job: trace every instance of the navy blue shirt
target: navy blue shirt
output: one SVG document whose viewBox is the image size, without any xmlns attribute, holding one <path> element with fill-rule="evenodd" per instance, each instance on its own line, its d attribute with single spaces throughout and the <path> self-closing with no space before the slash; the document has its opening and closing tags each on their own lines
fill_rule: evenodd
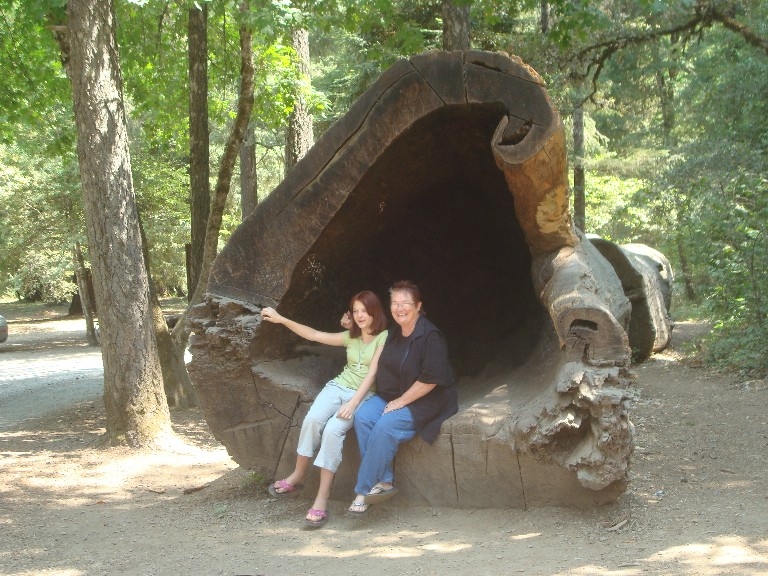
<svg viewBox="0 0 768 576">
<path fill-rule="evenodd" d="M 458 411 L 454 374 L 448 359 L 446 340 L 440 331 L 424 316 L 420 316 L 411 335 L 403 337 L 399 326 L 394 326 L 390 331 L 379 360 L 376 381 L 376 393 L 388 402 L 399 397 L 417 381 L 427 384 L 435 384 L 434 388 L 424 396 L 410 403 L 407 407 L 412 413 L 416 426 L 424 440 L 431 443 L 436 439 L 443 421 Z"/>
</svg>

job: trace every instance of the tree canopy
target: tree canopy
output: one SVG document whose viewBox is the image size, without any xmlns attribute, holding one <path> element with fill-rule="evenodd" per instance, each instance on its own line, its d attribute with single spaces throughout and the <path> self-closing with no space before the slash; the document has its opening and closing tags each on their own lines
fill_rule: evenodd
<svg viewBox="0 0 768 576">
<path fill-rule="evenodd" d="M 518 54 L 547 80 L 549 92 L 567 123 L 576 104 L 584 104 L 586 230 L 619 242 L 644 242 L 666 253 L 677 271 L 676 314 L 695 313 L 714 322 L 715 337 L 708 349 L 711 360 L 765 372 L 766 313 L 768 184 L 768 3 L 761 0 L 625 0 L 539 1 L 455 0 L 454 4 L 469 7 L 471 47 Z M 73 245 L 86 244 L 75 145 L 71 95 L 56 37 L 66 26 L 65 0 L 0 0 L 0 167 L 0 292 L 22 298 L 65 299 L 75 289 L 71 282 Z M 267 194 L 282 178 L 285 127 L 296 97 L 307 92 L 292 63 L 291 30 L 298 25 L 309 31 L 312 72 L 308 99 L 318 137 L 395 59 L 442 46 L 442 2 L 435 0 L 286 0 L 254 4 L 244 17 L 252 31 L 255 94 L 252 114 L 260 194 Z M 149 244 L 153 276 L 160 294 L 186 291 L 184 245 L 189 241 L 187 12 L 192 2 L 162 0 L 116 1 L 116 16 L 137 201 Z M 240 77 L 237 3 L 208 2 L 211 165 L 217 166 L 236 114 Z M 238 200 L 230 196 L 221 227 L 220 244 L 240 221 Z"/>
</svg>

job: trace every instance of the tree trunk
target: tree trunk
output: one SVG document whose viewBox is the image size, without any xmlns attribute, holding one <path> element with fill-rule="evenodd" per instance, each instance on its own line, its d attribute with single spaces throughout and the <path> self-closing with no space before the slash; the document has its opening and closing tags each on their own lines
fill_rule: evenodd
<svg viewBox="0 0 768 576">
<path fill-rule="evenodd" d="M 542 34 L 548 34 L 551 28 L 551 10 L 550 3 L 546 0 L 542 0 L 540 6 L 540 27 Z"/>
<path fill-rule="evenodd" d="M 190 177 L 191 244 L 189 250 L 187 277 L 187 292 L 190 299 L 199 279 L 203 256 L 206 230 L 210 207 L 209 121 L 208 117 L 207 36 L 207 4 L 203 2 L 200 9 L 197 4 L 189 10 L 188 31 L 189 86 L 190 165 L 189 169 Z"/>
<path fill-rule="evenodd" d="M 186 369 L 184 358 L 184 347 L 177 348 L 174 344 L 157 295 L 151 273 L 149 249 L 141 218 L 139 216 L 139 222 L 142 244 L 142 251 L 149 280 L 150 296 L 154 326 L 154 330 L 158 347 L 158 353 L 163 379 L 164 390 L 169 407 L 188 407 L 197 405 L 196 394 Z"/>
<path fill-rule="evenodd" d="M 626 331 L 632 309 L 619 277 L 591 243 L 573 231 L 569 209 L 569 177 L 564 128 L 539 76 L 523 62 L 495 52 L 434 51 L 393 64 L 321 138 L 308 154 L 230 238 L 211 269 L 206 302 L 194 309 L 190 372 L 210 427 L 239 464 L 272 479 L 293 468 L 298 427 L 319 386 L 338 371 L 338 357 L 329 351 L 305 349 L 258 315 L 263 306 L 278 304 L 287 315 L 327 330 L 337 326 L 340 303 L 362 285 L 384 295 L 391 279 L 410 269 L 428 297 L 429 315 L 447 339 L 463 409 L 442 425 L 440 437 L 431 446 L 419 439 L 402 445 L 397 466 L 409 480 L 399 486 L 407 504 L 477 507 L 524 507 L 545 504 L 609 501 L 623 488 L 633 443 L 627 409 L 630 349 Z M 339 494 L 353 490 L 356 467 L 354 444 L 348 445 L 334 485 Z M 472 315 L 455 314 L 472 301 Z M 485 290 L 477 299 L 479 277 Z"/>
<path fill-rule="evenodd" d="M 75 275 L 83 313 L 86 324 L 86 340 L 91 345 L 99 345 L 99 340 L 96 332 L 94 319 L 95 313 L 94 303 L 92 297 L 92 281 L 90 273 L 85 266 L 81 246 L 79 242 L 77 242 L 74 249 L 73 259 L 75 266 Z"/>
<path fill-rule="evenodd" d="M 579 103 L 573 110 L 574 169 L 573 170 L 573 181 L 574 225 L 580 230 L 585 231 L 585 189 L 584 148 L 584 115 L 583 104 Z"/>
<path fill-rule="evenodd" d="M 687 250 L 682 231 L 686 225 L 683 216 L 683 203 L 678 199 L 676 202 L 676 218 L 678 225 L 677 231 L 675 235 L 675 242 L 678 254 L 680 269 L 685 289 L 686 298 L 690 301 L 696 300 L 696 294 L 693 283 L 691 268 L 687 255 Z"/>
<path fill-rule="evenodd" d="M 255 133 L 252 124 L 249 123 L 243 143 L 240 150 L 240 174 L 241 196 L 241 218 L 244 220 L 255 208 L 258 202 L 258 180 L 256 166 L 256 148 Z"/>
<path fill-rule="evenodd" d="M 218 239 L 224 210 L 237 157 L 249 123 L 254 100 L 254 73 L 251 30 L 242 23 L 239 29 L 241 62 L 239 99 L 237 112 L 233 126 L 223 152 L 206 230 L 204 253 L 200 275 L 194 292 L 188 306 L 172 331 L 173 345 L 184 348 L 190 333 L 187 323 L 187 318 L 191 308 L 202 301 L 207 285 L 211 266 L 217 252 Z M 249 0 L 242 0 L 239 7 L 241 13 L 247 13 L 250 8 Z"/>
<path fill-rule="evenodd" d="M 457 6 L 453 0 L 442 0 L 442 7 L 443 29 L 442 44 L 442 48 L 447 51 L 460 50 L 469 50 L 471 46 L 470 35 L 470 5 L 468 4 Z"/>
<path fill-rule="evenodd" d="M 306 153 L 310 149 L 314 142 L 312 118 L 308 108 L 307 96 L 311 79 L 309 44 L 309 32 L 305 29 L 293 29 L 292 34 L 292 42 L 296 55 L 296 63 L 301 81 L 296 96 L 293 109 L 289 117 L 286 134 L 285 169 L 286 174 Z"/>
<path fill-rule="evenodd" d="M 67 5 L 70 37 L 70 58 L 67 70 L 72 83 L 78 154 L 84 198 L 84 211 L 91 255 L 96 302 L 99 315 L 104 371 L 104 397 L 106 412 L 106 438 L 111 444 L 124 443 L 134 447 L 155 443 L 161 435 L 171 433 L 169 412 L 165 398 L 153 324 L 148 277 L 145 270 L 132 176 L 116 38 L 113 2 L 94 0 L 70 0 Z"/>
<path fill-rule="evenodd" d="M 669 54 L 666 59 L 667 63 L 666 73 L 662 71 L 657 72 L 656 76 L 662 115 L 663 143 L 669 150 L 677 146 L 674 131 L 676 121 L 675 80 L 679 71 L 679 52 L 677 48 L 678 36 L 674 35 L 670 37 L 671 47 Z M 693 283 L 692 274 L 685 243 L 685 235 L 687 227 L 685 215 L 689 202 L 680 199 L 687 197 L 687 191 L 681 191 L 675 197 L 675 244 L 677 249 L 680 269 L 682 275 L 686 298 L 691 301 L 696 300 L 696 294 Z"/>
</svg>

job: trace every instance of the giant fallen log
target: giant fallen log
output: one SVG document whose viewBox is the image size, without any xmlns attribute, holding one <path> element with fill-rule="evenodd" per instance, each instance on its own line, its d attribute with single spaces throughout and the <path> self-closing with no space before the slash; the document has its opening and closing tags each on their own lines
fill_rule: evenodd
<svg viewBox="0 0 768 576">
<path fill-rule="evenodd" d="M 401 448 L 395 464 L 401 495 L 393 502 L 462 507 L 517 507 L 550 504 L 586 506 L 612 501 L 625 490 L 633 437 L 627 406 L 631 356 L 628 329 L 632 321 L 632 305 L 613 266 L 569 220 L 565 139 L 562 123 L 538 74 L 516 58 L 502 53 L 472 52 L 429 52 L 394 64 L 322 137 L 271 195 L 237 229 L 213 264 L 205 302 L 193 310 L 190 372 L 211 429 L 236 462 L 269 478 L 281 477 L 293 468 L 298 429 L 315 394 L 344 364 L 338 350 L 305 344 L 283 328 L 259 321 L 262 306 L 275 306 L 287 316 L 324 330 L 334 331 L 349 295 L 368 288 L 385 298 L 391 281 L 406 278 L 420 284 L 428 316 L 444 331 L 459 379 L 460 412 L 445 422 L 433 446 L 416 439 Z M 358 459 L 354 433 L 349 433 L 333 496 L 351 499 Z"/>
</svg>

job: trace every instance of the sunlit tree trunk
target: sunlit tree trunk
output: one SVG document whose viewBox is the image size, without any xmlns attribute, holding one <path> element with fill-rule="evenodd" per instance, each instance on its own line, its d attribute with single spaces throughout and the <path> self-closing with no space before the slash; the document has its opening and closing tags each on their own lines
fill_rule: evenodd
<svg viewBox="0 0 768 576">
<path fill-rule="evenodd" d="M 470 31 L 470 4 L 458 4 L 453 0 L 443 0 L 441 13 L 443 21 L 442 48 L 447 51 L 458 50 L 467 50 L 471 48 Z"/>
<path fill-rule="evenodd" d="M 305 29 L 293 29 L 292 34 L 292 43 L 296 56 L 299 75 L 301 79 L 301 86 L 296 96 L 293 110 L 288 120 L 286 135 L 285 162 L 285 174 L 306 154 L 314 143 L 313 124 L 312 117 L 309 111 L 307 97 L 311 80 L 309 41 L 309 32 Z"/>
<path fill-rule="evenodd" d="M 169 412 L 165 397 L 154 331 L 148 278 L 142 253 L 141 237 L 133 185 L 115 27 L 113 2 L 105 0 L 70 0 L 67 4 L 69 31 L 69 62 L 67 69 L 72 84 L 78 155 L 84 199 L 84 209 L 91 256 L 96 302 L 99 316 L 104 372 L 104 399 L 106 411 L 106 436 L 109 442 L 140 446 L 156 442 L 161 435 L 171 433 Z"/>
<path fill-rule="evenodd" d="M 551 28 L 551 8 L 550 3 L 546 0 L 542 0 L 540 4 L 540 29 L 543 34 L 548 34 Z"/>
</svg>

